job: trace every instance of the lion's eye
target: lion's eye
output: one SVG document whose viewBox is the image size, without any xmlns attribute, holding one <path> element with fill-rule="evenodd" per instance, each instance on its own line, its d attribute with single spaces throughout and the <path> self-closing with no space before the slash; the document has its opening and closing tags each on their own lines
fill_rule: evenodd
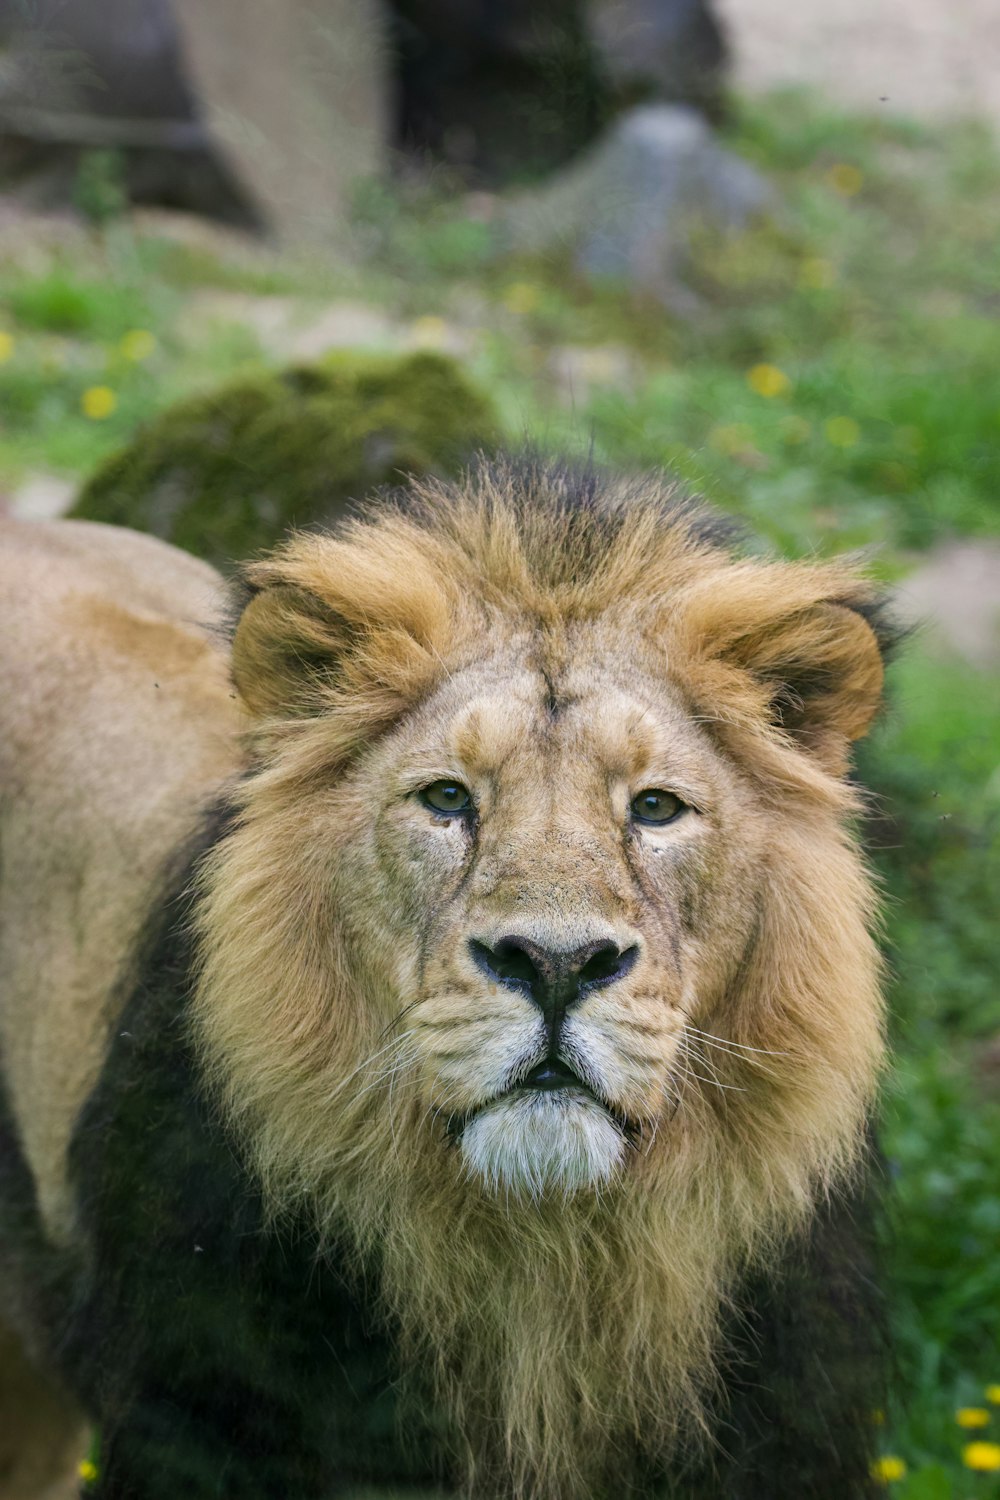
<svg viewBox="0 0 1000 1500">
<path fill-rule="evenodd" d="M 672 822 L 686 810 L 686 804 L 672 793 L 659 789 L 647 789 L 638 793 L 631 801 L 630 810 L 633 817 L 642 823 L 660 825 Z"/>
<path fill-rule="evenodd" d="M 424 805 L 436 812 L 447 814 L 460 814 L 470 811 L 472 807 L 472 800 L 468 789 L 460 783 L 441 779 L 420 790 L 419 796 Z"/>
</svg>

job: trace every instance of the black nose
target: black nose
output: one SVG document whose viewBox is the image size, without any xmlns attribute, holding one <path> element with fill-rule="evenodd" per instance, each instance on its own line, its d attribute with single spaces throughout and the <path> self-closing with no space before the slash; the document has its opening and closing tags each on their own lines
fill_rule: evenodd
<svg viewBox="0 0 1000 1500">
<path fill-rule="evenodd" d="M 566 1012 L 588 991 L 611 984 L 628 973 L 636 961 L 639 949 L 634 945 L 622 950 L 613 940 L 595 940 L 571 950 L 550 949 L 517 934 L 501 938 L 491 946 L 474 939 L 470 940 L 470 949 L 476 963 L 490 978 L 526 993 L 541 1011 L 554 1038 Z"/>
</svg>

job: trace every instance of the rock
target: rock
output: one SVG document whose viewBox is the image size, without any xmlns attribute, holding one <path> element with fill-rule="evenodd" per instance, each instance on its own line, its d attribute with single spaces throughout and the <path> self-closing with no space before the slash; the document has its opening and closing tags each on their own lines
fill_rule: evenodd
<svg viewBox="0 0 1000 1500">
<path fill-rule="evenodd" d="M 30 475 L 19 484 L 9 499 L 8 506 L 9 513 L 19 518 L 29 520 L 52 520 L 65 515 L 72 505 L 76 487 L 72 480 L 60 475 L 39 472 Z"/>
<path fill-rule="evenodd" d="M 172 0 L 31 0 L 0 0 L 0 171 L 41 208 L 75 201 L 95 218 L 119 212 L 124 198 L 137 202 L 164 202 L 243 223 L 253 218 L 246 202 L 218 159 L 186 77 Z"/>
<path fill-rule="evenodd" d="M 102 0 L 98 7 L 88 0 L 0 0 L 0 45 L 8 49 L 0 79 L 0 104 L 78 116 L 169 122 L 179 129 L 187 124 L 190 140 L 199 136 L 196 107 L 185 79 L 171 0 Z"/>
<path fill-rule="evenodd" d="M 939 0 L 839 0 L 835 3 L 790 3 L 786 0 L 715 0 L 731 43 L 739 92 L 758 93 L 783 88 L 814 91 L 840 109 L 899 115 L 906 119 L 981 119 L 995 127 L 1000 126 L 1000 9 L 996 0 L 964 0 L 948 5 Z"/>
<path fill-rule="evenodd" d="M 404 473 L 455 473 L 477 448 L 494 446 L 497 425 L 490 402 L 470 384 L 454 361 L 440 354 L 423 352 L 401 356 L 338 354 L 322 362 L 233 383 L 215 393 L 183 401 L 148 426 L 130 446 L 102 464 L 84 488 L 72 513 L 75 517 L 136 527 L 179 545 L 223 567 L 275 543 L 289 527 L 331 522 L 378 484 L 397 483 Z"/>
<path fill-rule="evenodd" d="M 692 309 L 694 300 L 680 276 L 693 227 L 735 232 L 757 215 L 775 206 L 773 190 L 751 166 L 720 146 L 703 118 L 688 108 L 649 104 L 634 109 L 617 122 L 593 149 L 543 188 L 521 196 L 507 205 L 505 229 L 512 249 L 537 254 L 567 249 L 577 270 L 593 278 L 613 278 L 682 312 Z"/>
<path fill-rule="evenodd" d="M 933 648 L 955 655 L 979 668 L 1000 667 L 1000 543 L 990 540 L 961 539 L 934 548 L 896 589 L 897 606 L 904 621 L 918 630 Z"/>
<path fill-rule="evenodd" d="M 342 243 L 357 180 L 387 171 L 390 78 L 380 0 L 99 0 L 0 0 L 0 141 L 19 171 L 42 183 L 34 198 L 66 202 L 93 148 L 113 148 L 123 191 L 132 201 L 170 204 L 269 229 L 284 241 Z"/>
<path fill-rule="evenodd" d="M 356 184 L 365 178 L 384 174 L 387 164 L 389 91 L 381 9 L 375 0 L 173 0 L 191 79 L 210 133 L 264 221 L 282 240 L 347 247 L 346 228 Z"/>
<path fill-rule="evenodd" d="M 691 105 L 715 119 L 722 113 L 721 95 L 728 58 L 725 37 L 707 0 L 586 0 L 586 27 L 605 76 L 619 98 L 647 97 L 658 102 Z"/>
</svg>

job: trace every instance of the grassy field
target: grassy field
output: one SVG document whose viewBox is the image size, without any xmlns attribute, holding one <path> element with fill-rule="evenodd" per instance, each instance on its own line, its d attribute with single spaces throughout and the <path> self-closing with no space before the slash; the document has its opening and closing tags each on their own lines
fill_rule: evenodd
<svg viewBox="0 0 1000 1500">
<path fill-rule="evenodd" d="M 80 477 L 174 398 L 292 356 L 331 307 L 370 344 L 454 348 L 497 403 L 508 435 L 626 465 L 668 465 L 748 523 L 769 544 L 791 553 L 871 546 L 875 566 L 890 584 L 942 538 L 1000 534 L 1000 161 L 987 135 L 971 125 L 946 131 L 833 114 L 791 95 L 744 107 L 730 125 L 731 143 L 777 182 L 784 206 L 777 221 L 722 244 L 703 235 L 693 247 L 687 276 L 703 307 L 687 322 L 578 283 L 560 263 L 496 261 L 485 226 L 427 193 L 409 205 L 378 195 L 365 206 L 366 269 L 332 269 L 123 220 L 58 235 L 13 236 L 0 264 L 0 492 L 39 472 Z M 881 1421 L 887 1487 L 902 1500 L 1000 1500 L 1000 1052 L 988 1067 L 988 1043 L 1000 1034 L 997 933 L 1000 904 L 1000 694 L 996 678 L 934 658 L 916 638 L 892 673 L 890 710 L 863 755 L 863 775 L 877 793 L 873 856 L 885 884 L 896 1064 L 883 1104 L 890 1193 L 885 1250 L 898 1349 L 893 1401 Z"/>
</svg>

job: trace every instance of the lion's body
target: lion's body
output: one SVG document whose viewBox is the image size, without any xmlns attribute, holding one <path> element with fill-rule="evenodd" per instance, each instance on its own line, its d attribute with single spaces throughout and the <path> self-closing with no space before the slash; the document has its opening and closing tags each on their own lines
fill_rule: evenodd
<svg viewBox="0 0 1000 1500">
<path fill-rule="evenodd" d="M 208 633 L 224 602 L 218 575 L 191 557 L 138 534 L 89 523 L 31 524 L 0 521 L 0 597 L 3 607 L 0 665 L 0 1046 L 4 1090 L 46 1236 L 62 1246 L 73 1236 L 74 1210 L 66 1157 L 77 1116 L 99 1076 L 116 1010 L 127 1001 L 130 960 L 174 849 L 192 835 L 204 804 L 237 767 L 236 710 L 221 644 Z M 73 1456 L 78 1418 L 65 1409 L 66 1444 L 60 1446 L 53 1416 L 44 1414 L 40 1431 L 5 1402 L 0 1467 L 11 1494 L 35 1494 L 38 1478 Z M 39 1410 L 63 1410 L 57 1396 L 38 1395 Z M 15 1463 L 15 1433 L 26 1449 Z M 4 1371 L 13 1374 L 13 1338 Z"/>
<path fill-rule="evenodd" d="M 73 1123 L 99 1072 L 116 993 L 124 1000 L 125 965 L 158 891 L 169 856 L 194 832 L 200 811 L 238 767 L 237 714 L 221 639 L 213 639 L 225 600 L 217 574 L 184 553 L 138 534 L 84 522 L 36 525 L 5 522 L 0 530 L 0 597 L 4 599 L 3 653 L 0 659 L 0 794 L 3 798 L 0 844 L 4 851 L 0 908 L 0 1043 L 8 1089 L 49 1230 L 58 1236 L 66 1231 L 65 1160 Z"/>
<path fill-rule="evenodd" d="M 626 1492 L 754 1500 L 792 1486 L 840 1500 L 866 1494 L 872 1315 L 856 1194 L 882 1038 L 869 889 L 845 821 L 855 804 L 839 773 L 876 704 L 880 678 L 866 588 L 847 567 L 739 563 L 669 495 L 568 494 L 566 476 L 529 469 L 482 476 L 472 500 L 432 492 L 426 511 L 307 541 L 254 570 L 232 660 L 250 731 L 229 685 L 215 575 L 169 548 L 104 527 L 11 527 L 0 539 L 14 624 L 4 625 L 0 970 L 4 1118 L 0 1226 L 8 1319 L 29 1351 L 100 1423 L 103 1499 L 319 1500 L 357 1483 L 451 1483 L 487 1494 L 574 1500 Z M 537 1017 L 548 968 L 571 949 L 601 958 L 544 1020 Z M 682 797 L 664 828 L 620 825 L 636 787 L 667 784 Z M 420 799 L 459 769 L 475 794 L 475 820 L 429 813 Z M 530 1083 L 557 1046 L 570 1083 Z M 42 1494 L 23 1474 L 10 1497 Z M 529 977 L 507 977 L 509 950 Z"/>
</svg>

